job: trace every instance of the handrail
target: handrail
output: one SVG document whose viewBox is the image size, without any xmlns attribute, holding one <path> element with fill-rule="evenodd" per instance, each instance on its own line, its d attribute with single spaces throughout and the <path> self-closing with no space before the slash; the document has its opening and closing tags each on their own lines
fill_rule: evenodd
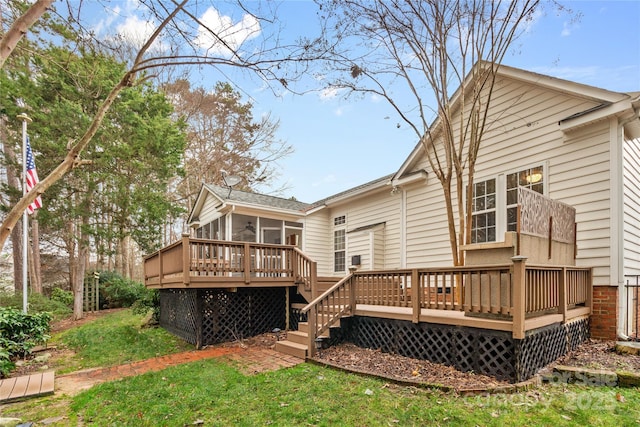
<svg viewBox="0 0 640 427">
<path fill-rule="evenodd" d="M 312 357 L 315 352 L 315 341 L 322 333 L 328 329 L 347 312 L 354 311 L 355 305 L 355 298 L 353 274 L 350 274 L 328 289 L 303 308 L 300 313 L 307 314 L 308 332 L 308 351 Z M 350 285 L 348 290 L 346 285 Z"/>
<path fill-rule="evenodd" d="M 302 281 L 304 286 L 305 291 L 310 292 L 312 296 L 315 295 L 317 286 L 317 262 L 314 261 L 298 248 L 294 246 L 293 249 L 295 256 L 293 266 L 293 275 L 296 282 Z"/>
</svg>

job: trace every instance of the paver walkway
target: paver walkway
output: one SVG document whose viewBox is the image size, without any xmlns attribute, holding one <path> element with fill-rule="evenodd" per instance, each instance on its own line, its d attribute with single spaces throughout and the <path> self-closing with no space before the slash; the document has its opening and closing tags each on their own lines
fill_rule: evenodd
<svg viewBox="0 0 640 427">
<path fill-rule="evenodd" d="M 74 395 L 99 383 L 142 374 L 148 372 L 158 371 L 172 366 L 204 359 L 217 358 L 233 361 L 244 374 L 251 374 L 293 366 L 303 362 L 303 360 L 277 352 L 272 349 L 254 346 L 245 347 L 235 346 L 217 346 L 198 350 L 173 354 L 106 368 L 94 368 L 58 376 L 55 380 L 55 392 L 70 395 Z"/>
</svg>

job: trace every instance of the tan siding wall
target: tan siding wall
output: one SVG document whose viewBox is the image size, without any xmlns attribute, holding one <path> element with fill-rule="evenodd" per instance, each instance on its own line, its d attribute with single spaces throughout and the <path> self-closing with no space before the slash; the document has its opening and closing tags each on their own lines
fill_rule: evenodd
<svg viewBox="0 0 640 427">
<path fill-rule="evenodd" d="M 624 147 L 624 243 L 624 267 L 626 275 L 636 275 L 640 274 L 640 139 L 626 141 Z"/>
<path fill-rule="evenodd" d="M 303 249 L 307 255 L 317 262 L 318 266 L 318 274 L 321 276 L 333 275 L 333 270 L 332 243 L 330 239 L 329 212 L 326 208 L 306 217 L 305 221 L 303 243 Z"/>
<path fill-rule="evenodd" d="M 595 283 L 609 283 L 610 224 L 609 125 L 606 120 L 565 137 L 557 122 L 571 115 L 595 106 L 593 102 L 582 99 L 571 98 L 563 93 L 551 91 L 513 81 L 505 81 L 497 85 L 489 121 L 490 125 L 481 147 L 476 167 L 476 179 L 480 180 L 542 164 L 546 167 L 548 196 L 572 205 L 577 208 L 578 234 L 578 265 L 595 266 Z M 407 190 L 407 267 L 451 264 L 451 252 L 441 184 L 431 171 L 427 185 Z M 421 159 L 413 170 L 428 167 L 427 160 Z"/>
<path fill-rule="evenodd" d="M 201 210 L 199 214 L 200 223 L 203 225 L 210 222 L 214 219 L 220 216 L 218 212 L 217 213 L 216 208 L 220 203 L 220 201 L 209 193 L 207 193 L 206 197 Z"/>
<path fill-rule="evenodd" d="M 373 234 L 374 256 L 373 265 L 373 269 L 385 269 L 385 229 L 379 229 L 381 230 L 376 230 Z"/>
<path fill-rule="evenodd" d="M 391 195 L 391 189 L 385 189 L 372 196 L 356 200 L 350 203 L 346 206 L 347 218 L 347 231 L 356 229 L 362 227 L 384 222 L 386 226 L 377 233 L 383 233 L 384 250 L 378 258 L 383 261 L 382 269 L 400 268 L 400 235 L 401 237 L 400 220 L 401 198 L 399 194 Z M 347 233 L 348 255 L 351 251 L 351 247 L 350 238 L 352 233 Z M 370 241 L 368 236 L 367 239 L 367 246 L 370 247 Z M 363 266 L 372 264 L 362 262 Z M 346 261 L 350 262 L 350 258 Z"/>
<path fill-rule="evenodd" d="M 350 265 L 352 255 L 362 255 L 362 269 L 369 269 L 371 265 L 371 240 L 370 233 L 374 230 L 366 230 L 350 233 L 351 230 L 384 222 L 384 228 L 376 231 L 376 253 L 375 268 L 385 269 L 400 268 L 400 252 L 401 220 L 400 216 L 401 204 L 401 198 L 399 194 L 391 195 L 391 189 L 384 189 L 372 195 L 353 200 L 346 204 L 335 206 L 326 218 L 326 224 L 329 258 L 323 262 L 328 263 L 322 266 L 323 275 L 335 276 L 341 274 L 333 272 L 332 225 L 332 218 L 339 215 L 346 215 L 347 224 L 347 238 L 346 265 Z"/>
<path fill-rule="evenodd" d="M 368 230 L 355 233 L 349 233 L 347 236 L 347 254 L 346 263 L 348 268 L 351 264 L 351 257 L 355 255 L 361 255 L 361 260 L 360 269 L 370 269 L 371 261 L 370 234 L 371 230 Z"/>
</svg>

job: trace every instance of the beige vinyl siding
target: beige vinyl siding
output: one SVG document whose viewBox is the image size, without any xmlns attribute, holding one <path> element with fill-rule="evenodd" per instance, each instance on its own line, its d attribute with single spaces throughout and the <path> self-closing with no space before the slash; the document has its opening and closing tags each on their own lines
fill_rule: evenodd
<svg viewBox="0 0 640 427">
<path fill-rule="evenodd" d="M 406 268 L 448 266 L 452 264 L 452 260 L 445 206 L 442 188 L 440 182 L 434 177 L 429 177 L 427 185 L 417 185 L 407 189 L 406 229 Z"/>
<path fill-rule="evenodd" d="M 303 251 L 312 259 L 317 262 L 319 276 L 329 276 L 333 275 L 333 252 L 332 241 L 330 237 L 330 231 L 331 229 L 328 209 L 322 209 L 305 217 L 305 222 L 303 234 Z"/>
<path fill-rule="evenodd" d="M 347 267 L 351 266 L 352 264 L 351 260 L 353 255 L 361 255 L 361 260 L 360 269 L 371 269 L 372 262 L 371 253 L 371 240 L 370 236 L 372 230 L 366 230 L 354 233 L 349 233 L 347 236 L 348 245 L 347 246 L 347 255 L 346 261 Z"/>
<path fill-rule="evenodd" d="M 220 200 L 214 196 L 207 192 L 205 200 L 199 213 L 199 221 L 201 225 L 204 225 L 221 216 L 216 209 L 220 204 Z"/>
<path fill-rule="evenodd" d="M 623 147 L 624 184 L 623 188 L 624 206 L 624 275 L 640 275 L 640 140 L 626 140 Z"/>
<path fill-rule="evenodd" d="M 581 112 L 598 105 L 591 100 L 573 97 L 561 92 L 550 90 L 511 80 L 503 80 L 496 85 L 488 127 L 479 152 L 475 176 L 478 181 L 540 165 L 545 167 L 546 190 L 549 197 L 569 204 L 577 208 L 578 236 L 578 265 L 594 266 L 595 283 L 609 283 L 610 247 L 611 243 L 609 153 L 609 122 L 605 120 L 565 136 L 557 123 L 573 114 Z M 418 187 L 407 191 L 407 266 L 450 265 L 452 260 L 442 187 L 435 176 L 431 172 L 428 186 Z M 425 159 L 420 159 L 412 169 L 429 168 Z M 452 185 L 454 202 L 456 197 L 454 181 Z M 498 234 L 498 241 L 504 237 Z"/>
<path fill-rule="evenodd" d="M 375 270 L 381 269 L 385 269 L 385 228 L 380 229 L 376 229 L 373 233 L 372 239 L 373 241 L 373 264 L 372 268 Z"/>
<path fill-rule="evenodd" d="M 347 221 L 347 267 L 351 262 L 351 255 L 362 255 L 362 269 L 378 268 L 383 269 L 400 268 L 401 250 L 401 204 L 402 200 L 400 194 L 391 194 L 391 188 L 384 187 L 377 192 L 363 197 L 351 200 L 347 204 L 337 205 L 332 208 L 332 213 L 329 219 L 329 227 L 331 231 L 331 219 L 338 215 L 346 215 Z M 374 229 L 351 232 L 362 227 L 368 227 L 383 223 Z M 370 259 L 372 251 L 375 255 L 375 260 Z M 374 242 L 372 243 L 371 233 L 374 233 Z"/>
</svg>

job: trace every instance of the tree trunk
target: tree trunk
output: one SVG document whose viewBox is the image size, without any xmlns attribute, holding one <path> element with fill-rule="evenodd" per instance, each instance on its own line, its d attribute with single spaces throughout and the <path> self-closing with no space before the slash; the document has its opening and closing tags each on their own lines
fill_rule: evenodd
<svg viewBox="0 0 640 427">
<path fill-rule="evenodd" d="M 41 272 L 40 248 L 39 231 L 39 224 L 37 218 L 37 210 L 32 216 L 31 226 L 32 238 L 30 263 L 32 266 L 31 270 L 32 274 L 30 280 L 32 292 L 42 294 L 43 290 Z"/>
<path fill-rule="evenodd" d="M 23 254 L 22 256 L 23 248 L 22 221 L 17 223 L 11 234 L 12 247 L 13 255 L 14 287 L 16 294 L 22 294 L 23 290 Z"/>
<path fill-rule="evenodd" d="M 22 272 L 23 264 L 23 246 L 22 221 L 18 221 L 11 233 L 10 237 L 12 244 L 13 272 L 14 272 L 14 289 L 16 294 L 22 294 L 23 288 L 23 276 Z M 17 163 L 15 152 L 12 145 L 7 141 L 6 126 L 5 119 L 0 116 L 0 139 L 3 143 L 4 154 L 8 165 L 6 168 L 7 184 L 10 188 L 16 189 L 16 192 L 19 192 L 21 188 L 19 178 L 15 168 L 9 165 Z M 12 203 L 11 200 L 6 203 Z"/>
<path fill-rule="evenodd" d="M 47 11 L 53 2 L 53 0 L 38 0 L 27 9 L 27 11 L 15 21 L 9 30 L 0 39 L 0 69 L 6 60 L 13 51 L 18 43 L 27 32 L 30 27 Z"/>
</svg>

